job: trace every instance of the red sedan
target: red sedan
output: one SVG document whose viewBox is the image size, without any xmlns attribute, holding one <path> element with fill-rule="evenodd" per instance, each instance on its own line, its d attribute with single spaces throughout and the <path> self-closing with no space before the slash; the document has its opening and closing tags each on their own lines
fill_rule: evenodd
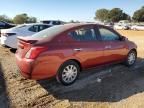
<svg viewBox="0 0 144 108">
<path fill-rule="evenodd" d="M 42 31 L 30 37 L 24 37 L 26 38 L 19 37 L 18 48 L 17 52 L 16 53 L 16 58 L 17 64 L 23 76 L 30 79 L 34 79 L 38 80 L 53 77 L 55 76 L 57 80 L 61 83 L 65 85 L 69 85 L 75 82 L 75 81 L 78 77 L 79 73 L 83 70 L 101 65 L 124 62 L 127 66 L 132 66 L 135 62 L 137 58 L 137 46 L 126 38 L 122 36 L 118 33 L 112 29 L 101 25 L 95 24 L 82 24 L 79 23 L 75 24 L 68 24 L 55 26 Z"/>
</svg>

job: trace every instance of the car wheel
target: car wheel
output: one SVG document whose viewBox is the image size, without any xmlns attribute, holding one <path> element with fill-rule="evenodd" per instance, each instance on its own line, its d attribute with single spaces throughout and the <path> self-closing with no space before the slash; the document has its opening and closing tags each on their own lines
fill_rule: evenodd
<svg viewBox="0 0 144 108">
<path fill-rule="evenodd" d="M 58 72 L 56 77 L 57 81 L 64 85 L 67 85 L 65 86 L 73 84 L 75 82 L 79 75 L 80 70 L 80 66 L 74 61 L 70 60 L 70 61 L 65 62 L 60 68 Z"/>
<path fill-rule="evenodd" d="M 135 31 L 138 29 L 134 28 Z"/>
<path fill-rule="evenodd" d="M 137 58 L 137 54 L 136 51 L 132 50 L 128 53 L 127 58 L 125 62 L 126 65 L 130 67 L 131 66 L 135 64 Z"/>
</svg>

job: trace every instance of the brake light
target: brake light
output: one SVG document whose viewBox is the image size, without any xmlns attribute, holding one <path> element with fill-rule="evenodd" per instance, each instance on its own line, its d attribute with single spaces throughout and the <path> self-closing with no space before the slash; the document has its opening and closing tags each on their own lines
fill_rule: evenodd
<svg viewBox="0 0 144 108">
<path fill-rule="evenodd" d="M 34 58 L 38 57 L 39 54 L 47 50 L 49 48 L 45 47 L 34 47 L 32 48 L 26 53 L 25 58 L 30 59 L 36 59 Z"/>
</svg>

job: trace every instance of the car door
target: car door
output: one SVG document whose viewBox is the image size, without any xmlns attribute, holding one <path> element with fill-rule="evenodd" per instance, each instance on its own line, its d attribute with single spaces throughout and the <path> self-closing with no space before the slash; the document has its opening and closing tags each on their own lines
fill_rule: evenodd
<svg viewBox="0 0 144 108">
<path fill-rule="evenodd" d="M 73 51 L 74 56 L 80 60 L 83 67 L 86 68 L 90 68 L 100 64 L 104 63 L 103 60 L 103 52 L 104 48 L 102 44 L 97 38 L 97 36 L 93 26 L 88 26 L 90 27 L 81 27 L 74 30 L 70 32 L 69 31 L 69 36 L 74 40 L 70 43 L 71 45 L 71 47 Z"/>
<path fill-rule="evenodd" d="M 126 57 L 127 53 L 127 46 L 125 42 L 126 41 L 121 40 L 121 36 L 116 32 L 112 29 L 102 26 L 99 26 L 99 32 L 101 36 L 102 42 L 104 46 L 104 58 L 106 63 L 108 62 L 112 62 L 122 60 Z"/>
</svg>

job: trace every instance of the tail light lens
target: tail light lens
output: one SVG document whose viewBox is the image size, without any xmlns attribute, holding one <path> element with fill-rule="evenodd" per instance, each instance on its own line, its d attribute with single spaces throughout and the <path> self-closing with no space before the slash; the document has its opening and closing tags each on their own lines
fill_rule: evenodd
<svg viewBox="0 0 144 108">
<path fill-rule="evenodd" d="M 29 59 L 33 59 L 37 58 L 39 54 L 47 50 L 49 48 L 45 47 L 34 47 L 32 48 L 26 53 L 25 58 Z"/>
<path fill-rule="evenodd" d="M 1 35 L 6 37 L 16 35 L 16 33 L 1 33 Z"/>
</svg>

